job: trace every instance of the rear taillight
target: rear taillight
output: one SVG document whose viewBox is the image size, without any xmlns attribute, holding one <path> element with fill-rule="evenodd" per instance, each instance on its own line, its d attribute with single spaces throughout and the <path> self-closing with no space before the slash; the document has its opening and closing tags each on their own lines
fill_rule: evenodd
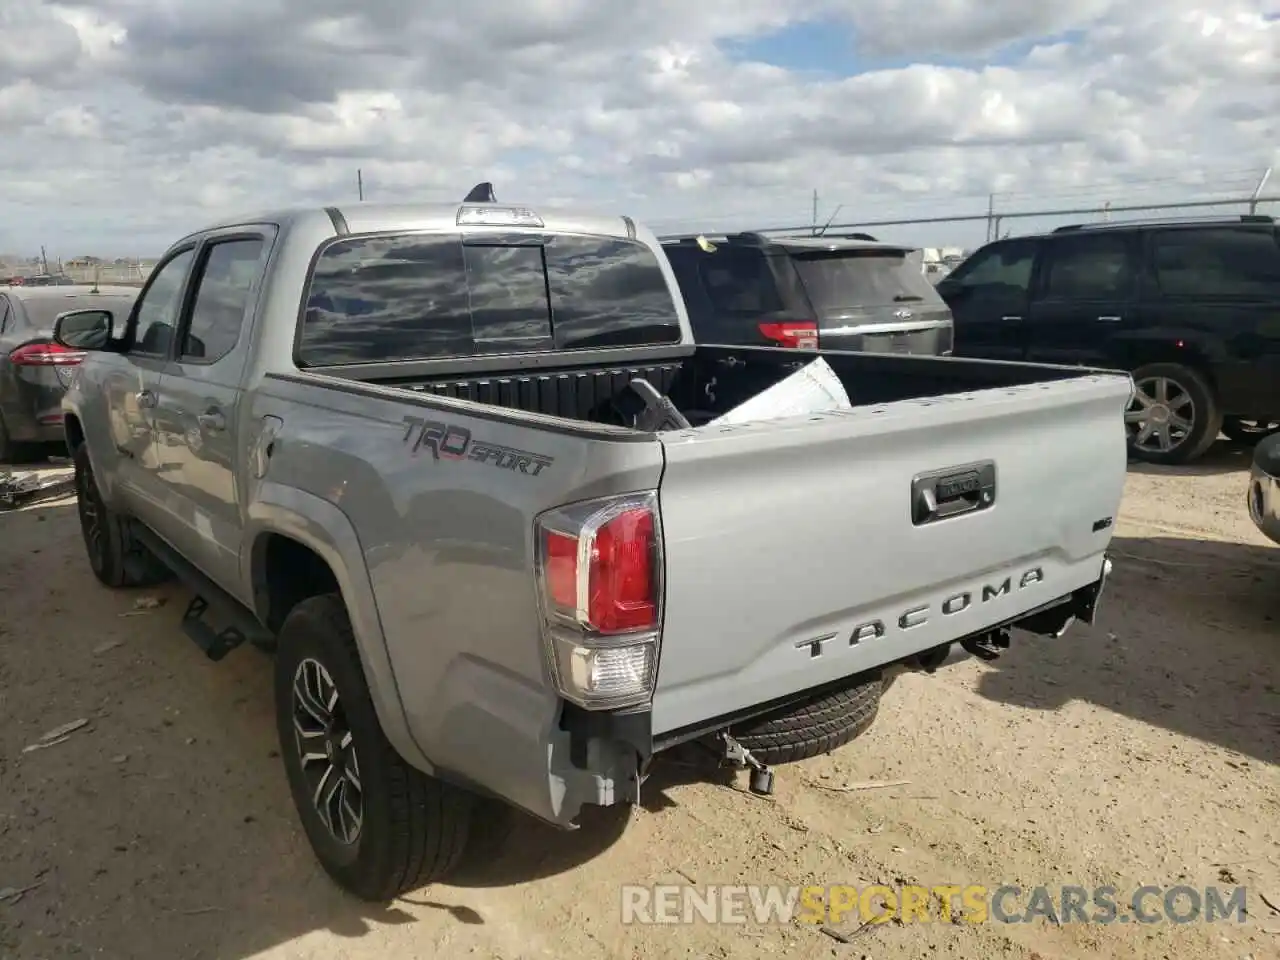
<svg viewBox="0 0 1280 960">
<path fill-rule="evenodd" d="M 585 502 L 542 514 L 535 523 L 540 601 L 548 658 L 562 696 L 588 709 L 606 709 L 632 705 L 650 700 L 655 677 L 661 623 L 662 577 L 661 539 L 656 493 L 641 493 Z"/>
<path fill-rule="evenodd" d="M 61 366 L 81 364 L 86 354 L 82 351 L 75 351 L 54 342 L 33 342 L 22 345 L 8 354 L 10 362 L 19 366 Z"/>
<path fill-rule="evenodd" d="M 804 349 L 816 349 L 818 345 L 818 333 L 817 324 L 813 322 L 775 322 L 773 323 L 760 323 L 758 327 L 761 333 L 781 347 Z"/>
</svg>

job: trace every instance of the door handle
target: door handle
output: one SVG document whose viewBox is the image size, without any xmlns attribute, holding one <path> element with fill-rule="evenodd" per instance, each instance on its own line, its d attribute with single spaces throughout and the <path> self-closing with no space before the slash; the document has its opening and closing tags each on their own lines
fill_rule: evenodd
<svg viewBox="0 0 1280 960">
<path fill-rule="evenodd" d="M 1105 315 L 1107 316 L 1098 316 L 1097 319 L 1100 322 L 1121 322 L 1123 318 L 1119 316 Z"/>
<path fill-rule="evenodd" d="M 147 388 L 134 394 L 137 403 L 140 408 L 155 408 L 157 400 L 155 393 Z"/>
<path fill-rule="evenodd" d="M 204 429 L 209 431 L 216 432 L 224 430 L 226 426 L 226 419 L 224 415 L 220 410 L 214 409 L 210 409 L 204 413 L 197 415 L 197 423 Z"/>
<path fill-rule="evenodd" d="M 1020 316 L 1002 316 L 1001 320 L 1005 322 L 1021 322 L 1023 318 Z"/>
</svg>

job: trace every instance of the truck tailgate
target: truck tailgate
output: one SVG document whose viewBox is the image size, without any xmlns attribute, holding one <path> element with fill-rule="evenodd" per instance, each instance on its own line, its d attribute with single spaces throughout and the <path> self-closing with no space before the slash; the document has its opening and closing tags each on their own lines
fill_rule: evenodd
<svg viewBox="0 0 1280 960">
<path fill-rule="evenodd" d="M 747 709 L 878 666 L 998 624 L 1097 580 L 1123 491 L 1127 457 L 1123 416 L 1131 384 L 1125 375 L 1092 374 L 1062 381 L 902 402 L 829 415 L 683 432 L 663 436 L 666 464 L 659 492 L 665 554 L 665 610 L 653 716 L 653 733 L 666 733 Z M 978 507 L 956 515 L 944 515 L 975 503 Z"/>
</svg>

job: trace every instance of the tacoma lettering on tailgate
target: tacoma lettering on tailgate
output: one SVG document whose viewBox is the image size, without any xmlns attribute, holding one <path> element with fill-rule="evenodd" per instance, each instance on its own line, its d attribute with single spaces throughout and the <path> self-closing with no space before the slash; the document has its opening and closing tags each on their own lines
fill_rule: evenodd
<svg viewBox="0 0 1280 960">
<path fill-rule="evenodd" d="M 996 583 L 985 584 L 978 590 L 965 590 L 948 597 L 938 604 L 921 604 L 904 610 L 894 622 L 899 631 L 906 631 L 925 624 L 935 613 L 945 617 L 957 614 L 972 607 L 975 603 L 984 604 L 1003 598 L 1044 580 L 1043 568 L 1035 567 L 1027 570 L 1017 577 L 1011 575 Z M 850 633 L 846 645 L 853 646 L 865 641 L 881 639 L 887 635 L 886 622 L 880 618 L 857 625 Z M 809 656 L 814 658 L 822 656 L 826 645 L 840 635 L 834 632 L 795 643 L 796 648 L 808 651 Z"/>
<path fill-rule="evenodd" d="M 554 457 L 475 439 L 467 428 L 405 415 L 403 421 L 406 426 L 403 441 L 415 456 L 424 448 L 431 453 L 433 460 L 467 460 L 478 463 L 489 463 L 500 469 L 516 471 L 529 476 L 538 476 L 540 472 L 554 462 Z"/>
</svg>

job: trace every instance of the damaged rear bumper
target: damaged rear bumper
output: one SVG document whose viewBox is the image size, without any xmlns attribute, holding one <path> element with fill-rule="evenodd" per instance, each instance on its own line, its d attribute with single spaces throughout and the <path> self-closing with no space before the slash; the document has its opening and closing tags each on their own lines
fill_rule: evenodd
<svg viewBox="0 0 1280 960">
<path fill-rule="evenodd" d="M 653 755 L 681 744 L 718 734 L 743 721 L 807 701 L 848 685 L 855 677 L 845 677 L 835 682 L 655 736 L 652 732 L 651 714 L 647 706 L 619 711 L 590 711 L 565 703 L 558 728 L 568 741 L 568 768 L 551 772 L 565 785 L 564 801 L 552 822 L 570 828 L 583 804 L 606 805 L 638 802 L 643 775 Z M 1060 639 L 1076 621 L 1093 624 L 1114 564 L 1104 555 L 1097 580 L 1071 592 L 977 633 L 875 668 L 889 676 L 904 670 L 933 670 L 949 657 L 954 644 L 983 659 L 993 659 L 1009 646 L 1013 629 Z"/>
</svg>

